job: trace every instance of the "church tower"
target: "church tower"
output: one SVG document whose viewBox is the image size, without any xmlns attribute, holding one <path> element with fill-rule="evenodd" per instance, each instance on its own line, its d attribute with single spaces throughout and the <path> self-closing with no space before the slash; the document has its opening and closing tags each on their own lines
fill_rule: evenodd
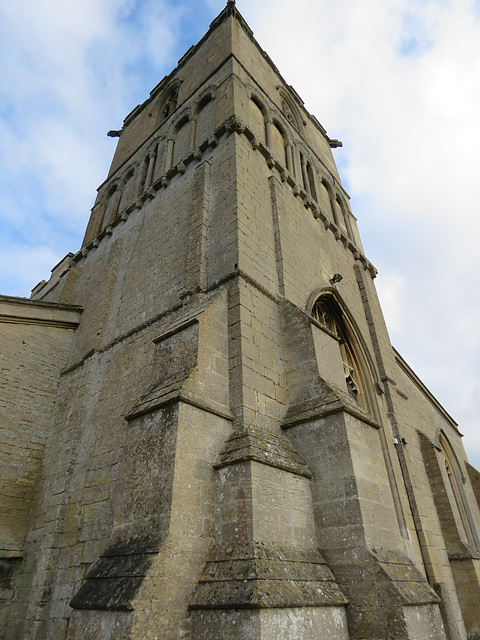
<svg viewBox="0 0 480 640">
<path fill-rule="evenodd" d="M 61 365 L 51 371 L 55 382 L 41 438 L 41 464 L 25 468 L 31 487 L 22 497 L 26 516 L 9 532 L 9 613 L 5 638 L 45 640 L 179 640 L 350 640 L 464 640 L 480 626 L 480 475 L 468 465 L 457 425 L 391 346 L 374 285 L 376 270 L 365 256 L 353 214 L 330 150 L 342 144 L 330 137 L 259 45 L 233 2 L 229 2 L 202 40 L 185 54 L 176 67 L 124 121 L 108 178 L 100 186 L 80 252 L 68 255 L 34 291 L 31 300 L 9 299 L 18 314 L 58 314 L 54 337 L 36 339 Z"/>
</svg>

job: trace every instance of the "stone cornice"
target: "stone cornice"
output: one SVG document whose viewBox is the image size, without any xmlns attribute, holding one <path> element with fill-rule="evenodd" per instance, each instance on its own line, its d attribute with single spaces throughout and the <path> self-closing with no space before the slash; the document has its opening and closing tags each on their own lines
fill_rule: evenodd
<svg viewBox="0 0 480 640">
<path fill-rule="evenodd" d="M 191 391 L 176 385 L 154 390 L 145 397 L 140 400 L 125 417 L 126 421 L 131 421 L 161 408 L 167 405 L 182 402 L 232 422 L 233 416 L 228 408 L 210 399 L 202 397 Z"/>
<path fill-rule="evenodd" d="M 7 296 L 0 296 L 0 323 L 19 324 L 32 324 L 42 326 L 50 326 L 59 328 L 76 329 L 80 321 L 80 317 L 82 312 L 82 308 L 78 306 L 60 304 L 17 297 Z"/>
<path fill-rule="evenodd" d="M 201 143 L 197 148 L 159 178 L 138 202 L 116 219 L 88 244 L 75 254 L 72 259 L 72 263 L 77 263 L 87 256 L 91 250 L 97 248 L 103 239 L 112 235 L 114 228 L 125 221 L 128 217 L 156 195 L 159 190 L 168 188 L 169 184 L 177 175 L 185 173 L 192 164 L 200 161 L 205 153 L 218 146 L 221 139 L 234 133 L 245 136 L 250 143 L 253 149 L 263 156 L 269 168 L 277 170 L 283 183 L 290 187 L 294 196 L 300 199 L 306 209 L 311 211 L 312 215 L 323 225 L 326 231 L 332 233 L 336 240 L 341 242 L 344 246 L 372 277 L 376 276 L 377 270 L 350 238 L 321 210 L 319 206 L 279 161 L 272 154 L 269 148 L 262 141 L 258 139 L 248 125 L 236 116 L 232 116 L 219 126 L 214 133 Z"/>
<path fill-rule="evenodd" d="M 337 413 L 346 413 L 367 424 L 376 429 L 381 429 L 381 425 L 372 417 L 367 414 L 360 408 L 355 407 L 342 398 L 339 397 L 326 403 L 322 398 L 308 400 L 297 403 L 289 407 L 285 418 L 282 424 L 282 429 L 288 429 L 302 423 L 318 420 Z"/>
</svg>

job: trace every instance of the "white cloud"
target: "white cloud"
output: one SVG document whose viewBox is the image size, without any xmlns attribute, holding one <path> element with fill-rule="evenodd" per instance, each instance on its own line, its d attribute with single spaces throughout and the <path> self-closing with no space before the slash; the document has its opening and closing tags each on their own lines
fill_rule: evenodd
<svg viewBox="0 0 480 640">
<path fill-rule="evenodd" d="M 7 246 L 2 242 L 0 245 L 0 271 L 2 274 L 2 284 L 1 295 L 18 295 L 19 289 L 29 292 L 38 282 L 42 278 L 38 277 L 32 281 L 32 273 L 44 273 L 44 279 L 48 279 L 51 270 L 59 261 L 64 256 L 54 252 L 49 247 L 40 245 L 33 247 L 29 247 L 22 243 L 10 242 Z"/>
<path fill-rule="evenodd" d="M 400 331 L 406 320 L 403 302 L 405 299 L 405 281 L 399 273 L 383 271 L 380 275 L 376 283 L 376 287 L 382 302 L 382 309 L 385 317 L 386 323 L 390 333 Z"/>
<path fill-rule="evenodd" d="M 105 136 L 108 129 L 121 128 L 124 117 L 174 65 L 185 7 L 181 4 L 176 8 L 160 0 L 73 0 L 67 3 L 49 0 L 33 4 L 30 0 L 19 0 L 14 3 L 3 3 L 0 7 L 0 56 L 9 63 L 0 66 L 0 216 L 5 238 L 12 234 L 13 242 L 29 242 L 34 233 L 39 243 L 47 243 L 55 254 L 78 249 L 95 196 L 96 187 L 104 180 L 116 143 Z M 32 261 L 28 261 L 33 270 L 32 282 L 49 273 L 39 274 Z M 12 280 L 4 274 L 0 284 L 8 287 Z M 23 288 L 16 293 L 28 294 L 31 287 Z"/>
</svg>

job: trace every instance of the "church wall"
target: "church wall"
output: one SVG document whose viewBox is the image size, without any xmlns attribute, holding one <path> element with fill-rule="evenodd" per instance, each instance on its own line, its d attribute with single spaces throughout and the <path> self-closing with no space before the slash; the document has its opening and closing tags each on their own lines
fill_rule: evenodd
<svg viewBox="0 0 480 640">
<path fill-rule="evenodd" d="M 0 482 L 0 548 L 3 553 L 10 552 L 21 554 L 30 506 L 41 462 L 60 373 L 67 359 L 73 333 L 79 318 L 79 312 L 63 310 L 53 305 L 40 305 L 15 298 L 1 298 L 0 303 L 0 350 L 2 354 L 2 365 L 0 383 L 2 390 L 1 416 L 2 474 Z M 69 328 L 67 321 L 73 323 Z"/>
<path fill-rule="evenodd" d="M 240 424 L 253 425 L 269 430 L 278 430 L 278 425 L 285 411 L 286 395 L 286 387 L 279 313 L 277 304 L 256 287 L 248 283 L 240 283 L 239 288 L 240 322 L 232 326 L 232 340 L 236 340 L 234 353 L 239 355 L 238 366 L 235 360 L 231 371 L 232 383 L 236 394 L 231 398 L 232 408 Z"/>
<path fill-rule="evenodd" d="M 397 399 L 401 421 L 402 435 L 408 444 L 402 446 L 418 503 L 422 537 L 428 564 L 427 568 L 437 581 L 444 584 L 452 601 L 460 604 L 468 633 L 480 625 L 479 614 L 478 533 L 480 529 L 479 509 L 465 465 L 466 457 L 460 435 L 454 422 L 427 392 L 427 396 L 408 374 L 401 359 L 402 365 L 398 367 L 398 386 Z M 473 537 L 467 536 L 458 511 L 457 502 L 444 467 L 443 455 L 440 448 L 439 435 L 440 431 L 445 435 L 459 464 L 461 500 L 466 502 L 459 507 L 466 508 L 466 517 L 470 521 Z M 444 509 L 451 514 L 450 520 L 445 521 Z M 433 468 L 439 475 L 433 476 Z M 469 522 L 464 525 L 469 528 Z M 434 461 L 431 467 L 432 456 Z"/>
<path fill-rule="evenodd" d="M 123 381 L 123 374 L 132 375 L 141 380 L 141 375 L 130 356 L 119 363 L 117 350 L 117 359 L 110 354 L 92 356 L 81 366 L 64 376 L 58 393 L 62 401 L 58 407 L 43 466 L 43 477 L 38 489 L 29 538 L 29 554 L 35 554 L 37 560 L 33 576 L 26 574 L 32 567 L 25 567 L 25 574 L 20 576 L 25 584 L 31 582 L 30 605 L 26 615 L 21 601 L 16 606 L 10 623 L 20 637 L 39 631 L 42 637 L 56 637 L 60 623 L 66 626 L 66 619 L 70 614 L 68 603 L 85 576 L 87 568 L 98 556 L 112 527 L 115 486 L 117 480 L 126 428 L 122 413 L 128 410 L 136 398 L 129 396 L 129 391 L 135 392 L 138 388 L 130 381 L 126 390 Z M 35 612 L 46 592 L 50 593 L 45 619 L 36 620 Z M 135 351 L 141 354 L 141 345 L 137 342 Z M 118 374 L 119 378 L 114 381 L 112 377 Z"/>
<path fill-rule="evenodd" d="M 81 260 L 82 278 L 75 278 L 73 298 L 83 305 L 85 320 L 73 345 L 69 364 L 59 389 L 60 402 L 48 446 L 49 454 L 44 463 L 44 476 L 38 490 L 30 538 L 30 558 L 37 558 L 36 566 L 25 565 L 21 578 L 22 584 L 12 618 L 12 629 L 19 633 L 25 621 L 20 597 L 30 592 L 31 609 L 27 619 L 28 634 L 34 629 L 57 638 L 71 612 L 68 603 L 104 547 L 112 531 L 124 439 L 129 434 L 124 416 L 155 380 L 151 370 L 155 367 L 154 332 L 158 322 L 168 322 L 168 311 L 181 311 L 182 296 L 187 294 L 187 263 L 199 257 L 190 255 L 195 237 L 195 210 L 203 211 L 206 236 L 202 251 L 207 283 L 215 283 L 233 270 L 236 257 L 236 244 L 229 203 L 235 201 L 234 177 L 232 156 L 234 138 L 226 136 L 217 152 L 172 178 L 167 188 L 116 225 Z M 51 593 L 49 609 L 40 621 L 35 621 L 35 609 L 47 589 Z M 208 167 L 212 165 L 217 179 L 210 184 Z M 50 562 L 60 569 L 54 574 L 46 570 Z M 45 297 L 54 297 L 61 289 L 54 287 Z M 208 386 L 212 392 L 212 369 L 209 365 Z M 208 230 L 215 225 L 215 238 Z M 47 537 L 45 526 L 52 532 Z"/>
<path fill-rule="evenodd" d="M 343 299 L 356 322 L 373 360 L 374 352 L 365 311 L 354 268 L 355 262 L 354 256 L 337 238 L 330 228 L 321 223 L 294 193 L 290 185 L 283 182 L 275 169 L 270 170 L 271 178 L 261 169 L 265 159 L 249 145 L 242 135 L 236 138 L 240 160 L 238 179 L 242 194 L 239 227 L 252 228 L 256 231 L 252 234 L 239 234 L 240 267 L 260 285 L 273 295 L 283 287 L 284 294 L 302 309 L 306 309 L 306 303 L 312 291 L 322 286 L 330 286 L 329 280 L 333 273 L 341 273 L 344 277 L 339 288 Z M 257 406 L 255 419 L 259 420 L 258 388 L 268 383 L 257 374 L 255 382 L 250 385 L 252 390 L 245 389 L 245 416 Z M 253 349 L 249 354 L 250 345 L 259 340 L 258 331 L 250 329 L 251 319 L 246 315 L 242 331 L 253 334 L 250 341 L 245 339 L 243 345 L 247 363 L 259 358 Z M 262 317 L 266 305 L 256 300 L 254 317 Z M 272 415 L 279 420 L 283 409 L 280 404 Z M 331 370 L 330 361 L 324 360 L 318 365 Z M 383 404 L 379 398 L 379 408 L 383 414 Z M 403 493 L 404 507 L 408 508 L 406 497 Z M 268 349 L 260 359 L 264 362 Z M 257 299 L 263 296 L 256 291 Z M 312 260 L 312 256 L 318 256 L 318 260 Z M 301 244 L 303 251 L 297 250 Z"/>
<path fill-rule="evenodd" d="M 230 428 L 229 421 L 187 406 L 174 419 L 179 428 L 172 426 L 165 432 L 178 431 L 180 456 L 168 483 L 173 482 L 172 512 L 168 511 L 162 476 L 168 473 L 168 461 L 174 453 L 176 445 L 172 444 L 166 459 L 156 459 L 154 450 L 165 436 L 146 441 L 144 433 L 153 426 L 127 422 L 125 418 L 134 405 L 155 383 L 162 372 L 163 357 L 157 358 L 154 340 L 172 325 L 169 316 L 88 357 L 84 364 L 63 375 L 59 395 L 62 400 L 57 409 L 52 432 L 48 441 L 42 481 L 39 486 L 28 540 L 30 557 L 36 557 L 36 566 L 26 565 L 20 575 L 20 586 L 11 621 L 12 638 L 39 632 L 41 637 L 59 637 L 72 613 L 69 603 L 84 580 L 86 573 L 115 535 L 132 526 L 129 537 L 139 533 L 138 526 L 147 527 L 148 519 L 142 510 L 153 508 L 152 513 L 164 510 L 151 531 L 171 535 L 167 548 L 143 588 L 151 591 L 147 599 L 156 611 L 155 619 L 145 604 L 139 605 L 137 624 L 158 625 L 165 604 L 158 610 L 159 589 L 173 597 L 172 583 L 178 581 L 175 573 L 179 556 L 201 571 L 212 531 L 213 464 Z M 228 402 L 227 365 L 221 364 L 219 352 L 225 353 L 225 322 L 210 312 L 207 325 L 202 330 L 202 351 L 198 357 L 199 368 L 209 372 L 203 382 L 198 371 L 190 384 L 191 389 L 210 383 L 204 398 L 209 397 L 218 404 Z M 88 637 L 88 628 L 99 630 L 100 618 L 80 613 L 75 617 L 72 637 Z M 182 624 L 185 624 L 188 591 L 194 583 L 196 573 L 185 575 L 181 584 Z M 37 621 L 37 607 L 47 592 L 49 596 L 44 618 Z M 147 448 L 145 465 L 137 458 L 142 440 Z M 202 448 L 190 445 L 203 429 Z M 188 539 L 178 533 L 184 525 L 191 532 Z M 164 624 L 178 625 L 170 618 L 162 618 Z M 191 522 L 202 529 L 200 533 L 190 528 Z M 24 603 L 30 599 L 29 611 L 25 612 Z M 131 625 L 131 618 L 123 616 L 125 624 Z M 162 578 L 167 568 L 171 578 Z M 118 626 L 113 625 L 112 634 L 118 633 Z"/>
<path fill-rule="evenodd" d="M 399 451 L 393 444 L 395 438 L 400 439 L 399 426 L 403 420 L 402 415 L 403 408 L 399 406 L 399 396 L 397 390 L 398 365 L 397 365 L 373 279 L 358 266 L 355 270 L 363 307 L 362 312 L 365 319 L 365 335 L 369 335 L 371 343 L 371 353 L 379 372 L 382 394 L 378 397 L 380 405 L 385 417 L 384 425 L 386 440 L 389 450 L 393 473 L 400 491 L 400 498 L 408 532 L 408 547 L 409 555 L 414 558 L 418 567 L 422 568 L 424 563 L 420 549 L 411 510 L 411 499 L 403 489 L 410 481 L 401 466 Z"/>
<path fill-rule="evenodd" d="M 253 509 L 253 539 L 289 547 L 308 548 L 316 548 L 316 534 L 314 525 L 312 499 L 309 479 L 288 473 L 283 470 L 259 464 L 253 464 L 251 469 L 253 489 L 252 501 Z"/>
<path fill-rule="evenodd" d="M 160 637 L 172 640 L 182 634 L 187 637 L 190 632 L 190 617 L 187 609 L 196 582 L 204 566 L 206 558 L 213 542 L 214 509 L 216 496 L 216 480 L 213 465 L 216 461 L 220 450 L 231 429 L 229 421 L 205 412 L 198 408 L 183 404 L 179 408 L 179 422 L 176 447 L 178 452 L 175 463 L 175 476 L 172 492 L 172 509 L 167 537 L 136 597 L 134 620 L 132 627 L 133 637 Z M 180 564 L 182 571 L 177 571 Z"/>
<path fill-rule="evenodd" d="M 2 391 L 2 401 L 0 407 L 0 461 L 2 470 L 0 477 L 0 637 L 4 637 L 6 622 L 6 607 L 10 601 L 17 574 L 25 553 L 25 537 L 28 530 L 29 518 L 48 434 L 60 373 L 66 362 L 74 330 L 78 324 L 80 310 L 67 308 L 59 305 L 37 304 L 26 300 L 1 296 L 0 301 L 0 351 L 2 355 L 2 366 L 0 370 L 0 384 Z"/>
<path fill-rule="evenodd" d="M 235 229 L 232 221 L 235 193 L 231 188 L 234 181 L 233 138 L 226 139 L 217 153 L 208 155 L 201 160 L 210 165 L 209 174 L 216 176 L 211 180 L 205 176 L 200 187 L 195 181 L 195 169 L 197 162 L 184 173 L 177 173 L 153 200 L 147 198 L 141 209 L 132 211 L 125 220 L 118 220 L 111 233 L 103 236 L 97 248 L 93 247 L 81 263 L 82 274 L 73 297 L 84 307 L 87 320 L 81 327 L 75 341 L 76 358 L 80 358 L 92 348 L 92 335 L 94 344 L 106 344 L 120 335 L 179 304 L 182 296 L 187 292 L 187 261 L 191 259 L 189 242 L 193 242 L 192 223 L 195 189 L 202 188 L 206 193 L 206 203 L 197 205 L 205 209 L 205 243 L 202 250 L 208 283 L 213 283 L 231 272 L 236 261 Z M 58 292 L 54 288 L 45 298 L 55 298 Z"/>
<path fill-rule="evenodd" d="M 237 137 L 237 148 L 238 160 L 237 167 L 238 191 L 240 195 L 238 204 L 239 254 L 239 268 L 245 271 L 271 293 L 276 293 L 278 289 L 278 282 L 274 238 L 274 222 L 271 212 L 271 201 L 265 169 L 265 160 L 261 155 L 253 150 L 247 140 L 243 137 Z"/>
</svg>

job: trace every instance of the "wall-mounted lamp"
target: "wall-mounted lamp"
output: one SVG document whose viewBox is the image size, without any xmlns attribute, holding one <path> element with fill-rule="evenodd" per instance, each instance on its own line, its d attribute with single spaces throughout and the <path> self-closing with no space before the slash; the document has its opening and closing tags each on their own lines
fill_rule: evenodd
<svg viewBox="0 0 480 640">
<path fill-rule="evenodd" d="M 343 277 L 341 274 L 338 273 L 334 274 L 330 280 L 329 280 L 332 285 L 339 283 L 343 278 Z"/>
</svg>

